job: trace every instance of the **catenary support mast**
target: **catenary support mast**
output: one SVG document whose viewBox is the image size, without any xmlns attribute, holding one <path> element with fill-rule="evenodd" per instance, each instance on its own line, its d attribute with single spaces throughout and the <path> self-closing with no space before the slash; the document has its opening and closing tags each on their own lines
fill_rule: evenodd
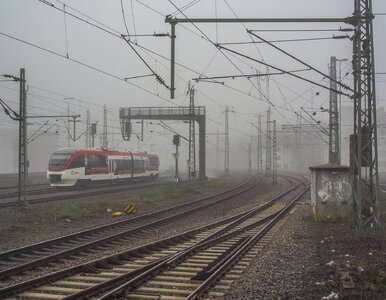
<svg viewBox="0 0 386 300">
<path fill-rule="evenodd" d="M 355 29 L 353 43 L 353 52 L 354 96 L 354 123 L 353 146 L 353 194 L 354 216 L 354 223 L 357 228 L 361 228 L 367 226 L 371 227 L 380 225 L 379 203 L 379 181 L 378 166 L 376 105 L 375 82 L 374 52 L 373 37 L 373 25 L 372 0 L 355 0 L 355 8 L 354 13 Z"/>
</svg>

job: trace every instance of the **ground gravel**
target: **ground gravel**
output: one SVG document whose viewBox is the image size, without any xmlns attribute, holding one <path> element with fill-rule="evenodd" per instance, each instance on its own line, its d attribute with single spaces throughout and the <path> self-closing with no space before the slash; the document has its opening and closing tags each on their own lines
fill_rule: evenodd
<svg viewBox="0 0 386 300">
<path fill-rule="evenodd" d="M 386 229 L 358 231 L 351 228 L 350 224 L 341 222 L 319 223 L 313 222 L 310 217 L 310 203 L 297 204 L 295 211 L 284 220 L 279 223 L 280 229 L 272 238 L 271 243 L 257 256 L 239 279 L 233 283 L 224 299 L 338 299 L 386 299 Z M 342 274 L 348 274 L 349 280 L 354 284 L 350 289 L 342 279 Z M 332 293 L 338 294 L 335 298 Z"/>
</svg>

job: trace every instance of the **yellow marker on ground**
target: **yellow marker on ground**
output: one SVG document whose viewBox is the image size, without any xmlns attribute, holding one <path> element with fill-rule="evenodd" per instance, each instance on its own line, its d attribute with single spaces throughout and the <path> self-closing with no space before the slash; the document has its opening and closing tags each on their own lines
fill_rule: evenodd
<svg viewBox="0 0 386 300">
<path fill-rule="evenodd" d="M 130 205 L 127 205 L 125 209 L 126 213 L 131 214 L 135 214 L 137 211 L 136 207 L 132 204 L 128 204 Z"/>
<path fill-rule="evenodd" d="M 114 217 L 118 217 L 123 216 L 123 213 L 121 212 L 115 212 L 111 215 Z"/>
</svg>

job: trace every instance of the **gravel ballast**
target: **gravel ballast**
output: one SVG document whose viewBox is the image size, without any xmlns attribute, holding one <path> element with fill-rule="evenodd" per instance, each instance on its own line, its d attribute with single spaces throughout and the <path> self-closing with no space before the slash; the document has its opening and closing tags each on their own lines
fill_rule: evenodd
<svg viewBox="0 0 386 300">
<path fill-rule="evenodd" d="M 386 299 L 386 231 L 384 227 L 378 230 L 370 230 L 359 231 L 352 229 L 349 223 L 339 222 L 316 223 L 310 217 L 310 204 L 304 202 L 296 205 L 291 214 L 278 224 L 281 228 L 273 236 L 270 243 L 253 260 L 241 277 L 233 283 L 224 299 L 321 299 L 325 300 L 342 299 Z"/>
<path fill-rule="evenodd" d="M 145 235 L 134 237 L 130 241 L 115 247 L 106 251 L 101 251 L 84 256 L 83 255 L 69 260 L 65 260 L 59 265 L 54 264 L 46 267 L 42 267 L 37 270 L 29 271 L 22 275 L 16 276 L 2 282 L 0 287 L 4 287 L 14 283 L 19 282 L 68 267 L 112 254 L 127 250 L 147 243 L 156 240 L 164 238 L 196 228 L 200 226 L 220 220 L 224 218 L 253 207 L 264 201 L 271 199 L 272 197 L 290 186 L 289 182 L 284 179 L 280 179 L 278 186 L 272 186 L 271 179 L 262 179 L 258 185 L 252 190 L 237 197 L 237 200 L 232 199 L 204 210 L 198 210 L 191 214 L 168 225 L 161 228 L 155 228 L 153 232 L 149 232 Z M 149 210 L 159 209 L 167 207 L 181 202 L 181 200 L 172 200 L 157 204 L 146 208 Z M 34 235 L 34 240 L 44 239 L 45 235 L 44 232 L 31 231 Z M 97 220 L 84 220 L 83 227 L 97 222 Z M 236 183 L 231 183 L 227 181 L 227 189 Z M 45 230 L 50 231 L 55 230 L 49 222 L 50 227 Z M 12 245 L 12 241 L 8 241 L 8 246 Z M 76 225 L 71 222 L 67 226 Z M 17 243 L 20 244 L 20 240 L 16 239 Z M 209 193 L 210 189 L 205 192 Z M 147 210 L 143 207 L 144 212 Z"/>
</svg>

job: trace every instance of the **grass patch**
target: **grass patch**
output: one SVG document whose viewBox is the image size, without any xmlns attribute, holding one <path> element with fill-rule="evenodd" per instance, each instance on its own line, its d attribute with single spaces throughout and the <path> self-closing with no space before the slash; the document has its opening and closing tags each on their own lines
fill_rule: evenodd
<svg viewBox="0 0 386 300">
<path fill-rule="evenodd" d="M 127 203 L 127 201 L 123 199 L 106 199 L 104 200 L 99 200 L 96 202 L 95 203 L 95 208 L 97 211 L 104 212 L 108 209 L 110 209 L 113 211 L 119 211 L 123 209 Z"/>
<path fill-rule="evenodd" d="M 209 180 L 202 182 L 201 181 L 201 186 L 208 188 L 221 188 L 225 186 L 225 182 L 217 179 L 213 180 Z"/>
<path fill-rule="evenodd" d="M 55 208 L 54 214 L 57 219 L 70 219 L 75 220 L 84 218 L 88 216 L 92 215 L 92 213 L 88 205 L 81 203 L 73 203 L 69 204 L 66 204 L 60 205 Z"/>
<path fill-rule="evenodd" d="M 169 199 L 179 199 L 191 194 L 199 194 L 200 192 L 199 187 L 191 186 L 183 186 L 177 185 L 173 183 L 167 183 L 169 184 L 164 184 L 157 187 L 156 191 L 143 195 L 137 195 L 130 198 L 128 202 L 139 203 L 145 203 L 149 204 L 163 201 Z"/>
<path fill-rule="evenodd" d="M 12 235 L 16 236 L 24 233 L 27 231 L 25 227 L 20 225 L 14 225 L 2 223 L 0 223 L 0 235 Z"/>
</svg>

